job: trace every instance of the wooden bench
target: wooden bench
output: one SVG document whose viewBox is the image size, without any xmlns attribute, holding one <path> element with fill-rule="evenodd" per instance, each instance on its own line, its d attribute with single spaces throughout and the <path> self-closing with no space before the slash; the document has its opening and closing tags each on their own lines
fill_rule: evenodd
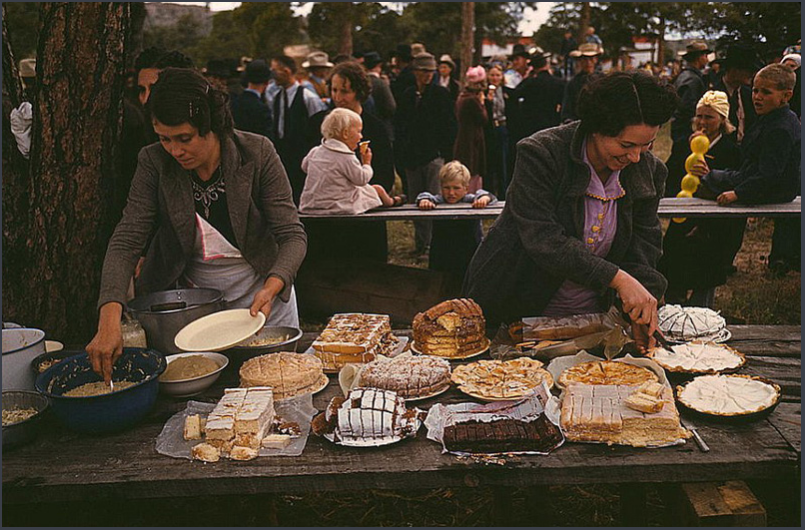
<svg viewBox="0 0 805 530">
<path fill-rule="evenodd" d="M 718 218 L 753 217 L 797 217 L 801 215 L 801 197 L 797 197 L 793 202 L 781 204 L 749 205 L 732 204 L 725 206 L 719 206 L 713 201 L 695 198 L 661 198 L 658 212 L 660 217 Z M 470 204 L 440 205 L 433 210 L 420 210 L 414 205 L 405 205 L 398 207 L 378 209 L 357 215 L 322 215 L 300 214 L 302 221 L 309 219 L 345 219 L 371 221 L 449 220 L 466 219 L 495 219 L 504 210 L 505 200 L 482 209 L 472 208 Z"/>
<path fill-rule="evenodd" d="M 3 509 L 32 510 L 39 503 L 236 495 L 302 494 L 313 491 L 327 491 L 490 486 L 498 490 L 498 506 L 505 511 L 507 494 L 517 487 L 539 487 L 543 505 L 549 502 L 549 485 L 623 483 L 624 521 L 639 520 L 640 499 L 645 499 L 645 484 L 708 482 L 758 479 L 783 482 L 799 502 L 801 439 L 800 418 L 801 328 L 797 326 L 730 326 L 734 338 L 728 343 L 748 356 L 748 364 L 741 372 L 764 376 L 782 385 L 784 400 L 769 418 L 746 425 L 731 425 L 686 417 L 712 449 L 702 453 L 695 443 L 655 450 L 568 443 L 547 456 L 523 456 L 508 458 L 504 465 L 488 465 L 443 454 L 439 445 L 427 439 L 424 427 L 415 438 L 385 447 L 366 450 L 336 446 L 312 435 L 301 457 L 262 458 L 249 462 L 223 461 L 209 465 L 161 456 L 155 450 L 155 441 L 168 417 L 185 408 L 185 402 L 160 396 L 153 412 L 140 424 L 128 432 L 101 437 L 82 436 L 69 432 L 49 420 L 39 438 L 29 445 L 3 454 Z M 217 400 L 227 386 L 237 386 L 237 374 L 226 370 L 217 384 L 197 400 Z M 314 397 L 314 404 L 320 411 L 340 390 L 334 375 L 328 387 Z M 440 397 L 416 404 L 424 409 L 436 402 L 458 402 L 471 400 L 453 388 Z M 305 333 L 299 348 L 305 349 L 317 334 Z"/>
</svg>

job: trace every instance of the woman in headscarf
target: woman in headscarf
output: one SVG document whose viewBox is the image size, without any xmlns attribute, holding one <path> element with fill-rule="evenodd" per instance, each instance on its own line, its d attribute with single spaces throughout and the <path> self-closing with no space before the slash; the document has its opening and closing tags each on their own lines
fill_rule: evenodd
<svg viewBox="0 0 805 530">
<path fill-rule="evenodd" d="M 689 219 L 682 223 L 672 222 L 669 226 L 663 242 L 663 255 L 657 267 L 668 280 L 666 302 L 712 308 L 716 287 L 726 283 L 726 276 L 741 245 L 746 219 Z M 692 137 L 705 134 L 711 144 L 706 158 L 708 166 L 714 169 L 738 168 L 740 164 L 740 150 L 734 140 L 734 127 L 729 120 L 730 105 L 726 93 L 718 91 L 708 91 L 699 100 L 692 123 L 693 131 Z M 675 196 L 680 190 L 682 176 L 686 174 L 685 161 L 691 153 L 689 141 L 676 143 L 668 162 L 669 176 L 666 186 L 666 196 Z"/>
</svg>

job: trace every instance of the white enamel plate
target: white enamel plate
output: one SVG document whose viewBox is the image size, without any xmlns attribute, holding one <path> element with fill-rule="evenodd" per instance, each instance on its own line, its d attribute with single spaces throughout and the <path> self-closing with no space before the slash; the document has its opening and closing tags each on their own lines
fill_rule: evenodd
<svg viewBox="0 0 805 530">
<path fill-rule="evenodd" d="M 233 346 L 251 337 L 261 330 L 265 323 L 266 317 L 262 312 L 258 312 L 257 316 L 251 317 L 249 309 L 233 309 L 213 313 L 200 318 L 188 324 L 178 332 L 175 338 L 175 345 L 183 351 L 220 351 Z"/>
</svg>

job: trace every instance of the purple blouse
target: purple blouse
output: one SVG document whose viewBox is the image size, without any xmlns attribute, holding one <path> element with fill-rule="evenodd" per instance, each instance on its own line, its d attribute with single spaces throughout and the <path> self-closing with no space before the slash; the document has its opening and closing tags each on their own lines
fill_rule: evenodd
<svg viewBox="0 0 805 530">
<path fill-rule="evenodd" d="M 584 200 L 585 208 L 585 218 L 583 236 L 583 242 L 592 254 L 604 258 L 610 250 L 617 228 L 617 201 L 626 194 L 619 181 L 620 170 L 612 172 L 605 184 L 600 179 L 587 156 L 587 140 L 585 139 L 582 145 L 583 160 L 590 169 L 591 177 Z M 566 279 L 551 299 L 543 312 L 543 316 L 559 317 L 601 312 L 604 310 L 599 305 L 597 292 Z"/>
</svg>

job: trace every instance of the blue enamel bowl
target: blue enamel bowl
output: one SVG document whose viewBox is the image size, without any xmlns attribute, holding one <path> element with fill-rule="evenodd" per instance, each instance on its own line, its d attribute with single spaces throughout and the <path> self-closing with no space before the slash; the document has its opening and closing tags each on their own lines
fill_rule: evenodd
<svg viewBox="0 0 805 530">
<path fill-rule="evenodd" d="M 131 428 L 145 417 L 155 405 L 159 388 L 158 378 L 166 369 L 166 362 L 162 354 L 153 349 L 125 348 L 122 355 L 114 365 L 112 377 L 113 381 L 129 381 L 137 383 L 132 386 L 102 395 L 82 397 L 68 397 L 65 393 L 82 385 L 103 380 L 93 371 L 86 351 L 68 358 L 52 366 L 38 376 L 35 385 L 38 391 L 49 398 L 54 416 L 67 427 L 75 431 L 90 434 L 104 434 L 122 431 Z"/>
</svg>

